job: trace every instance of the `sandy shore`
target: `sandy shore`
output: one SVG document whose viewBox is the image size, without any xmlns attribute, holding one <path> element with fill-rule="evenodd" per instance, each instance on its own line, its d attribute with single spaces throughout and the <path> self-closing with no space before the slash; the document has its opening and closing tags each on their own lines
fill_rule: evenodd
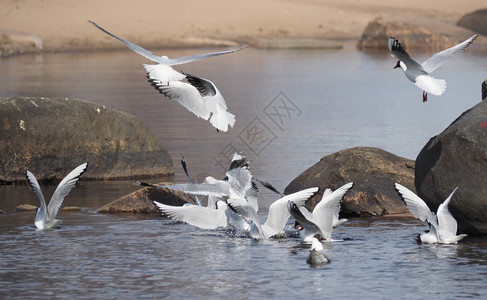
<svg viewBox="0 0 487 300">
<path fill-rule="evenodd" d="M 203 1 L 187 0 L 183 1 L 151 0 L 138 1 L 88 0 L 79 1 L 63 0 L 30 1 L 26 0 L 3 0 L 0 10 L 0 30 L 9 30 L 36 34 L 42 37 L 44 50 L 65 50 L 97 48 L 116 48 L 123 47 L 119 42 L 98 31 L 86 21 L 93 20 L 110 31 L 131 41 L 149 47 L 162 47 L 212 45 L 231 45 L 235 42 L 244 43 L 256 38 L 294 37 L 321 38 L 343 40 L 358 39 L 369 21 L 380 15 L 387 16 L 427 17 L 453 24 L 464 14 L 487 6 L 484 0 L 453 0 L 435 1 L 413 0 L 406 1 L 360 0 L 333 0 L 325 1 L 313 0 L 291 1 L 265 0 L 250 0 L 246 1 L 222 0 Z"/>
</svg>

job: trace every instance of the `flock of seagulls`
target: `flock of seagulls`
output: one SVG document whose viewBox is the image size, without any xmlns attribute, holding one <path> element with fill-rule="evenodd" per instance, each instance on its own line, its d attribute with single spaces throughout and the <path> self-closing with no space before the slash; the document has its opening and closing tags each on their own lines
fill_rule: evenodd
<svg viewBox="0 0 487 300">
<path fill-rule="evenodd" d="M 308 211 L 305 206 L 307 200 L 318 192 L 319 187 L 311 187 L 289 195 L 283 195 L 268 183 L 254 178 L 250 171 L 248 162 L 243 155 L 235 153 L 224 179 L 217 179 L 211 176 L 206 177 L 204 182 L 198 183 L 190 176 L 184 159 L 181 155 L 181 163 L 190 182 L 184 184 L 162 185 L 146 183 L 138 184 L 181 191 L 195 196 L 196 204 L 186 204 L 180 207 L 167 205 L 153 200 L 153 204 L 166 216 L 205 230 L 228 229 L 244 233 L 255 239 L 267 239 L 285 235 L 285 227 L 291 217 L 295 220 L 294 230 L 298 230 L 302 242 L 311 244 L 310 253 L 306 262 L 312 265 L 327 264 L 330 260 L 323 252 L 323 242 L 333 242 L 332 229 L 348 220 L 339 218 L 341 203 L 345 194 L 353 187 L 354 183 L 350 182 L 333 191 L 329 189 L 324 190 L 321 200 L 312 211 Z M 199 118 L 209 121 L 218 132 L 225 132 L 235 124 L 235 115 L 229 112 L 222 94 L 210 80 L 174 70 L 173 66 L 236 52 L 244 48 L 217 52 L 198 54 L 171 59 L 166 56 L 158 56 L 143 48 L 113 34 L 89 20 L 89 23 L 106 34 L 122 42 L 131 50 L 152 61 L 157 64 L 143 64 L 150 84 L 164 96 L 179 103 Z M 423 90 L 423 102 L 427 101 L 427 94 L 440 95 L 446 90 L 446 80 L 433 78 L 430 74 L 447 61 L 470 46 L 478 36 L 475 35 L 461 43 L 436 54 L 421 64 L 412 59 L 395 37 L 389 37 L 388 47 L 392 56 L 398 59 L 395 68 L 401 68 L 408 79 Z M 438 208 L 436 214 L 430 210 L 424 201 L 406 187 L 396 183 L 395 188 L 414 217 L 427 222 L 429 226 L 429 231 L 418 236 L 418 242 L 430 244 L 453 244 L 464 238 L 465 234 L 457 235 L 457 223 L 447 208 L 456 188 Z M 40 187 L 33 173 L 27 171 L 26 176 L 40 203 L 34 223 L 38 230 L 50 229 L 58 226 L 62 221 L 55 218 L 64 199 L 74 187 L 82 174 L 86 171 L 89 163 L 83 163 L 68 174 L 60 183 L 47 205 Z M 258 189 L 259 184 L 278 194 L 279 198 L 269 206 L 266 220 L 262 223 L 259 216 Z M 206 207 L 201 203 L 204 196 L 206 200 Z"/>
</svg>

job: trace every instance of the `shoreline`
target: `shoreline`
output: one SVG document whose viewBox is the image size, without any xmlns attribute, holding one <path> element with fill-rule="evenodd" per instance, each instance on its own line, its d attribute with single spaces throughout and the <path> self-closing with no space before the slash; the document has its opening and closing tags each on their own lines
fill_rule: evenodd
<svg viewBox="0 0 487 300">
<path fill-rule="evenodd" d="M 222 47 L 231 47 L 245 44 L 262 43 L 276 39 L 338 42 L 358 40 L 368 23 L 379 16 L 415 18 L 426 18 L 453 25 L 465 14 L 486 7 L 485 1 L 475 0 L 468 0 L 461 3 L 453 0 L 445 0 L 439 8 L 437 4 L 416 0 L 412 0 L 406 3 L 392 3 L 380 0 L 372 0 L 365 3 L 360 0 L 329 0 L 325 2 L 313 0 L 304 0 L 299 2 L 280 0 L 248 1 L 244 3 L 221 0 L 217 0 L 207 3 L 193 1 L 181 2 L 146 0 L 141 8 L 140 3 L 122 3 L 111 0 L 88 0 L 81 2 L 71 0 L 34 2 L 6 0 L 0 12 L 0 48 L 7 46 L 3 53 L 50 52 L 60 52 L 86 50 L 117 49 L 125 47 L 118 41 L 98 31 L 89 24 L 87 20 L 93 20 L 109 31 L 142 47 L 156 49 Z M 8 43 L 12 41 L 5 37 L 5 32 L 14 32 L 23 35 L 8 49 Z M 42 51 L 38 44 L 31 42 L 42 40 Z M 15 49 L 15 43 L 23 45 L 22 49 Z M 322 45 L 312 47 L 327 47 Z"/>
</svg>

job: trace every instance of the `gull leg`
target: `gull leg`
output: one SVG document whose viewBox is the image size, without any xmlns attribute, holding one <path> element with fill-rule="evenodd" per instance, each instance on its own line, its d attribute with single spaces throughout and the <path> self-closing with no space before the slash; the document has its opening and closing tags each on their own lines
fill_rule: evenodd
<svg viewBox="0 0 487 300">
<path fill-rule="evenodd" d="M 427 92 L 423 91 L 423 103 L 426 102 L 427 102 Z"/>
</svg>

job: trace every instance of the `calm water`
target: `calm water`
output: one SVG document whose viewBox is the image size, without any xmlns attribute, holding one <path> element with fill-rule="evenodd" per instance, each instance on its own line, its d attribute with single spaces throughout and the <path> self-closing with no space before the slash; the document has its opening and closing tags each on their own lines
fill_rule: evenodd
<svg viewBox="0 0 487 300">
<path fill-rule="evenodd" d="M 33 213 L 15 213 L 15 206 L 25 203 L 38 204 L 28 186 L 0 186 L 0 208 L 8 213 L 0 215 L 0 288 L 3 298 L 122 298 L 165 297 L 224 298 L 234 294 L 237 298 L 353 297 L 361 295 L 370 298 L 485 297 L 487 293 L 484 279 L 487 272 L 487 245 L 485 239 L 469 237 L 459 245 L 449 246 L 416 245 L 413 238 L 427 227 L 415 220 L 353 220 L 334 231 L 334 237 L 345 241 L 325 245 L 326 252 L 333 262 L 320 268 L 311 268 L 305 263 L 309 248 L 290 232 L 288 239 L 256 241 L 222 231 L 204 231 L 157 216 L 113 216 L 96 214 L 98 207 L 136 189 L 130 181 L 122 182 L 83 182 L 66 199 L 65 206 L 81 206 L 81 212 L 60 214 L 62 228 L 41 233 L 33 228 Z M 398 70 L 393 71 L 394 59 L 387 53 L 361 53 L 348 46 L 341 51 L 264 51 L 248 49 L 232 55 L 181 66 L 183 71 L 211 79 L 224 95 L 229 108 L 237 117 L 236 126 L 227 133 L 217 133 L 207 122 L 195 118 L 183 108 L 158 94 L 145 80 L 143 58 L 129 51 L 22 56 L 0 60 L 0 96 L 39 96 L 80 98 L 132 113 L 145 122 L 165 145 L 173 158 L 177 181 L 184 181 L 184 175 L 178 161 L 179 153 L 184 155 L 193 174 L 200 178 L 206 174 L 224 176 L 221 165 L 226 165 L 228 153 L 242 149 L 252 161 L 252 171 L 256 177 L 269 181 L 281 190 L 300 173 L 326 155 L 342 149 L 358 146 L 380 147 L 395 154 L 414 159 L 429 138 L 439 133 L 464 111 L 480 101 L 480 82 L 487 78 L 486 55 L 466 52 L 435 72 L 437 77 L 447 79 L 448 89 L 442 97 L 430 96 L 430 100 L 423 105 L 420 91 Z M 261 199 L 261 212 L 263 220 L 274 195 L 263 192 Z M 172 50 L 163 53 L 171 56 L 179 56 L 199 51 Z M 51 194 L 55 186 L 45 186 L 45 194 Z"/>
</svg>

